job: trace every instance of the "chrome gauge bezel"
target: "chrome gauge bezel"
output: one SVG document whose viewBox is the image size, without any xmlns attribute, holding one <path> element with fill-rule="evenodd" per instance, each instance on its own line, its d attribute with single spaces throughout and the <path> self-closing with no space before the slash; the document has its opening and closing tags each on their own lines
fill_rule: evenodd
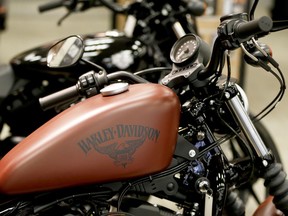
<svg viewBox="0 0 288 216">
<path fill-rule="evenodd" d="M 173 63 L 177 65 L 183 65 L 193 60 L 197 57 L 200 45 L 200 42 L 197 36 L 193 34 L 186 34 L 175 42 L 175 43 L 172 47 L 170 54 L 170 58 Z M 179 56 L 181 55 L 185 57 L 180 58 Z M 191 49 L 186 50 L 188 49 L 185 50 L 187 47 Z"/>
</svg>

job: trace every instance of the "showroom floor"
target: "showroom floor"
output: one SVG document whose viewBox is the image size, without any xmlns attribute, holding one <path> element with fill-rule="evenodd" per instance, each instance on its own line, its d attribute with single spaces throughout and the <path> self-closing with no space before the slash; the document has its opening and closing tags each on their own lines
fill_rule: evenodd
<svg viewBox="0 0 288 216">
<path fill-rule="evenodd" d="M 9 59 L 19 52 L 29 49 L 46 42 L 65 37 L 72 34 L 88 33 L 102 31 L 109 29 L 110 21 L 110 14 L 106 10 L 96 9 L 90 10 L 84 13 L 73 15 L 63 22 L 61 26 L 57 26 L 57 22 L 65 13 L 65 9 L 59 9 L 42 14 L 39 14 L 37 8 L 41 3 L 49 2 L 49 0 L 13 0 L 9 2 L 9 16 L 7 30 L 0 35 L 0 63 L 8 63 Z M 258 112 L 276 95 L 279 88 L 277 83 L 271 75 L 262 70 L 248 67 L 246 73 L 245 86 L 250 102 L 250 110 L 254 113 Z M 288 144 L 286 138 L 288 138 L 288 119 L 287 115 L 288 101 L 288 97 L 286 94 L 282 101 L 271 114 L 264 119 L 263 122 L 272 135 L 277 144 L 279 150 L 285 167 L 288 171 Z M 276 33 L 260 40 L 268 44 L 273 48 L 273 56 L 278 61 L 283 72 L 284 76 L 288 78 L 288 57 L 287 53 L 288 47 L 288 30 L 282 32 Z M 267 14 L 269 3 L 264 3 L 269 1 L 263 1 L 256 15 L 261 14 Z M 255 209 L 255 205 L 252 201 L 247 211 L 248 216 Z M 99 19 L 99 17 L 104 18 L 106 19 Z"/>
</svg>

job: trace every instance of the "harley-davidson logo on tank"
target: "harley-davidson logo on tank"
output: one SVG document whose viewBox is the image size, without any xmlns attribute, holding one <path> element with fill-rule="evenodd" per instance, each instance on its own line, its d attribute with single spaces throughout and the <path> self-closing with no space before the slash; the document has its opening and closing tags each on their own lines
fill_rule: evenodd
<svg viewBox="0 0 288 216">
<path fill-rule="evenodd" d="M 145 142 L 150 141 L 156 143 L 160 135 L 160 131 L 157 129 L 142 125 L 133 125 L 119 124 L 112 127 L 102 129 L 79 141 L 78 144 L 79 146 L 86 155 L 93 149 L 99 153 L 107 155 L 114 160 L 114 162 L 117 166 L 121 166 L 126 167 L 129 163 L 133 162 L 133 155 L 141 145 Z"/>
</svg>

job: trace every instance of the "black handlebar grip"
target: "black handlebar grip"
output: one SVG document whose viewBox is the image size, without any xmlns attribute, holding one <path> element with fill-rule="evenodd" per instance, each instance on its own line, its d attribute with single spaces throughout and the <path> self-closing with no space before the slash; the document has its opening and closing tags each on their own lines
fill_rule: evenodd
<svg viewBox="0 0 288 216">
<path fill-rule="evenodd" d="M 256 20 L 254 20 L 247 22 L 243 22 L 237 25 L 234 31 L 236 36 L 241 39 L 246 39 L 244 38 L 250 37 L 254 35 L 266 33 L 270 32 L 273 26 L 273 22 L 271 18 L 266 16 L 264 16 Z"/>
<path fill-rule="evenodd" d="M 62 0 L 57 0 L 59 1 L 50 2 L 40 6 L 39 6 L 38 10 L 39 8 L 39 12 L 43 12 L 54 9 L 58 8 L 63 6 L 64 4 Z"/>
<path fill-rule="evenodd" d="M 71 100 L 79 97 L 79 92 L 78 94 L 77 85 L 64 89 L 52 94 L 45 97 L 39 99 L 40 104 L 43 110 L 47 110 L 55 107 L 58 105 L 71 101 Z"/>
<path fill-rule="evenodd" d="M 187 1 L 187 7 L 190 13 L 194 16 L 202 16 L 205 12 L 207 7 L 206 2 L 198 1 Z"/>
</svg>

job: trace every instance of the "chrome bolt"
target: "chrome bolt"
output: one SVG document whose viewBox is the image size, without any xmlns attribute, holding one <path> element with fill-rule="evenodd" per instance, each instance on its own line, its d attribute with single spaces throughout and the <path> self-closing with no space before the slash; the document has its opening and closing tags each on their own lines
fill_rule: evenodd
<svg viewBox="0 0 288 216">
<path fill-rule="evenodd" d="M 209 182 L 205 180 L 204 180 L 200 182 L 198 186 L 199 191 L 202 193 L 205 193 L 209 190 L 206 188 L 209 188 Z"/>
<path fill-rule="evenodd" d="M 192 149 L 192 150 L 189 151 L 189 157 L 193 158 L 194 157 L 196 156 L 196 151 Z"/>
<path fill-rule="evenodd" d="M 268 165 L 268 162 L 265 160 L 263 160 L 262 163 L 264 166 L 265 167 L 269 166 Z"/>
<path fill-rule="evenodd" d="M 228 100 L 230 97 L 230 93 L 229 92 L 225 92 L 225 96 Z"/>
<path fill-rule="evenodd" d="M 214 105 L 215 104 L 215 100 L 210 100 L 209 103 L 210 105 Z"/>
<path fill-rule="evenodd" d="M 162 81 L 163 85 L 167 85 L 168 82 L 166 81 Z"/>
<path fill-rule="evenodd" d="M 197 140 L 199 140 L 199 141 L 204 139 L 205 137 L 205 133 L 203 131 L 199 131 L 197 134 Z"/>
</svg>

